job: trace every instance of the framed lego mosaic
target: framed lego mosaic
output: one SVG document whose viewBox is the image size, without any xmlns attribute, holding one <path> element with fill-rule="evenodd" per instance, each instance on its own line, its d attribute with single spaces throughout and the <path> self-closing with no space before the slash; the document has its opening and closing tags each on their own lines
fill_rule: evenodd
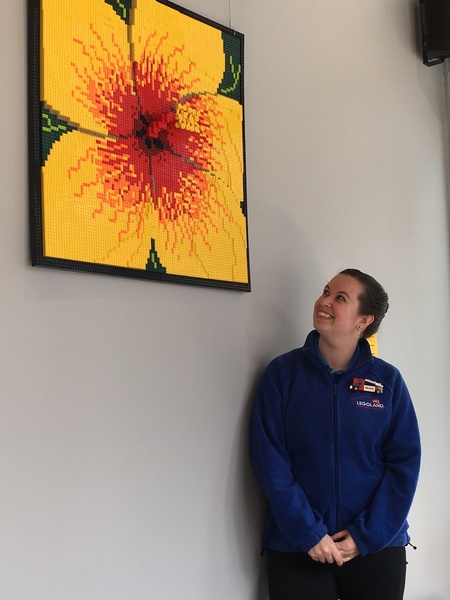
<svg viewBox="0 0 450 600">
<path fill-rule="evenodd" d="M 250 291 L 244 133 L 243 35 L 165 0 L 29 0 L 30 181 L 32 265 L 161 281 Z"/>
</svg>

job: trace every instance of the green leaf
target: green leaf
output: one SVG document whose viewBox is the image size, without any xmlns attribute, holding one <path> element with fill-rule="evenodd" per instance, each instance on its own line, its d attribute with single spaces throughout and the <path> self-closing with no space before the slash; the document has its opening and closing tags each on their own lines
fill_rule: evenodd
<svg viewBox="0 0 450 600">
<path fill-rule="evenodd" d="M 217 91 L 221 94 L 233 98 L 242 104 L 242 90 L 241 86 L 242 78 L 242 50 L 241 37 L 231 35 L 222 31 L 223 46 L 226 59 L 225 62 L 225 68 L 223 78 Z"/>
<path fill-rule="evenodd" d="M 44 166 L 53 145 L 56 142 L 66 133 L 70 132 L 76 128 L 63 118 L 54 112 L 41 100 L 41 166 Z"/>
<path fill-rule="evenodd" d="M 131 21 L 132 0 L 105 0 L 106 3 L 111 6 L 119 17 L 128 25 L 130 25 Z"/>
<path fill-rule="evenodd" d="M 146 265 L 146 271 L 154 271 L 162 273 L 166 273 L 166 269 L 161 263 L 157 253 L 155 241 L 152 237 L 151 242 L 151 249 L 149 254 L 149 258 Z"/>
</svg>

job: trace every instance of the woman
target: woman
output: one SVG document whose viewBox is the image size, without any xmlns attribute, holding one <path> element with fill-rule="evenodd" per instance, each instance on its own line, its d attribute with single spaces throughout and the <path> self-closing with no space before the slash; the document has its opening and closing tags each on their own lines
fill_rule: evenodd
<svg viewBox="0 0 450 600">
<path fill-rule="evenodd" d="M 263 537 L 263 547 L 268 558 L 269 600 L 399 600 L 403 598 L 406 570 L 405 547 L 409 542 L 407 517 L 417 484 L 420 459 L 420 444 L 417 420 L 408 390 L 398 370 L 381 359 L 372 356 L 367 338 L 376 332 L 388 308 L 388 295 L 376 280 L 356 269 L 346 269 L 329 281 L 314 306 L 313 319 L 314 330 L 309 334 L 303 347 L 284 354 L 270 363 L 259 385 L 251 419 L 251 456 L 253 467 L 269 501 L 270 509 Z"/>
</svg>

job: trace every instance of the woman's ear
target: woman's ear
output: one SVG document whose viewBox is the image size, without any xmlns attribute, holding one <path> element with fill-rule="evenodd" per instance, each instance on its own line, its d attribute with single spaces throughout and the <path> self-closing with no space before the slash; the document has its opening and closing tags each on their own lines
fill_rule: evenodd
<svg viewBox="0 0 450 600">
<path fill-rule="evenodd" d="M 361 318 L 361 325 L 364 326 L 364 329 L 368 327 L 375 319 L 373 315 L 363 315 Z"/>
</svg>

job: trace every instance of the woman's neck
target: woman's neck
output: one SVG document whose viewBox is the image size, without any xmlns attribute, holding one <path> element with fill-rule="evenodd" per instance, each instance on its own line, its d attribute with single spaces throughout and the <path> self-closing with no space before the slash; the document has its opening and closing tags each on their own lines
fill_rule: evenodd
<svg viewBox="0 0 450 600">
<path fill-rule="evenodd" d="M 332 370 L 333 371 L 347 370 L 350 365 L 355 352 L 358 341 L 358 339 L 349 341 L 351 342 L 339 345 L 328 342 L 324 337 L 320 336 L 318 343 L 319 350 L 322 357 Z"/>
</svg>

